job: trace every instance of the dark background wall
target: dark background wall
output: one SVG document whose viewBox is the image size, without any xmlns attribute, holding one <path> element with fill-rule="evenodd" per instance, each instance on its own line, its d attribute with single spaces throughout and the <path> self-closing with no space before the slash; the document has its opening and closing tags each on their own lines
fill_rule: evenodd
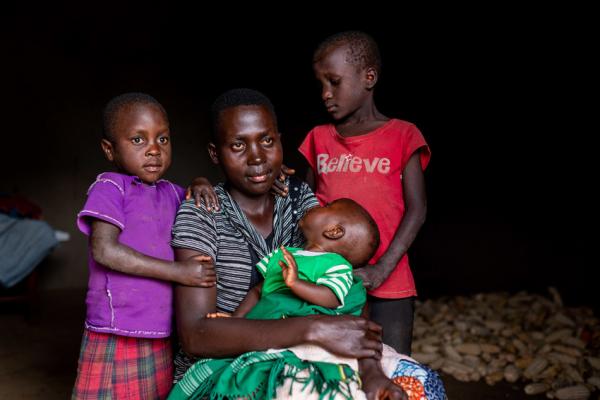
<svg viewBox="0 0 600 400">
<path fill-rule="evenodd" d="M 380 44 L 384 67 L 375 98 L 384 114 L 412 121 L 422 130 L 432 149 L 433 159 L 426 173 L 429 202 L 429 217 L 411 251 L 418 288 L 423 297 L 494 290 L 543 290 L 548 285 L 556 285 L 571 304 L 598 303 L 593 275 L 597 261 L 591 257 L 592 206 L 593 168 L 592 127 L 585 122 L 598 107 L 581 100 L 598 94 L 593 88 L 592 31 L 584 10 L 431 10 L 420 12 L 379 9 L 372 3 L 343 17 L 336 10 L 272 10 L 279 18 L 251 17 L 250 10 L 231 9 L 221 13 L 195 9 L 156 8 L 146 4 L 116 7 L 32 9 L 30 5 L 5 10 L 2 21 L 2 146 L 0 191 L 20 192 L 42 206 L 46 220 L 57 229 L 71 232 L 71 240 L 59 246 L 43 269 L 43 285 L 48 289 L 86 286 L 86 240 L 74 227 L 75 216 L 83 203 L 87 187 L 98 173 L 109 168 L 99 151 L 100 113 L 104 102 L 125 91 L 146 91 L 160 100 L 169 113 L 173 129 L 174 163 L 166 177 L 184 186 L 197 174 L 220 179 L 206 155 L 209 104 L 225 89 L 242 86 L 260 89 L 274 101 L 280 120 L 288 165 L 304 168 L 296 149 L 310 127 L 326 120 L 311 69 L 311 53 L 321 39 L 340 30 L 359 29 L 371 33 Z"/>
</svg>

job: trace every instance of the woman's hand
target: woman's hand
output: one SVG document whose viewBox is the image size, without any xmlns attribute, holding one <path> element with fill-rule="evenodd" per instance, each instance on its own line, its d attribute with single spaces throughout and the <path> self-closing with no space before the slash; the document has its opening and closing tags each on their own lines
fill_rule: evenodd
<svg viewBox="0 0 600 400">
<path fill-rule="evenodd" d="M 307 342 L 312 344 L 316 344 L 335 354 L 345 357 L 362 359 L 363 358 L 371 358 L 380 359 L 382 351 L 382 328 L 377 324 L 364 318 L 356 317 L 347 315 L 337 316 L 328 316 L 320 315 L 318 316 L 307 317 L 311 322 L 308 333 Z"/>
</svg>

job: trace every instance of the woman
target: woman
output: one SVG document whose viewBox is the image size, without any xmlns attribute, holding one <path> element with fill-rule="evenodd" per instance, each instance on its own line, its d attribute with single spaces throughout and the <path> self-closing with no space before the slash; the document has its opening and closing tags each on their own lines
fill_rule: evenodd
<svg viewBox="0 0 600 400">
<path fill-rule="evenodd" d="M 175 308 L 178 332 L 183 350 L 176 358 L 176 381 L 194 361 L 183 353 L 206 358 L 226 358 L 254 351 L 264 351 L 271 348 L 286 348 L 301 344 L 315 344 L 341 356 L 360 359 L 359 367 L 364 390 L 370 399 L 384 392 L 389 393 L 391 398 L 403 399 L 406 394 L 385 376 L 378 362 L 382 349 L 380 327 L 364 318 L 345 316 L 314 316 L 272 320 L 253 320 L 233 318 L 206 319 L 206 315 L 216 311 L 233 312 L 248 292 L 261 279 L 254 266 L 259 259 L 280 246 L 301 246 L 303 239 L 297 227 L 298 220 L 309 209 L 319 204 L 306 184 L 292 185 L 290 196 L 282 197 L 270 195 L 270 190 L 281 169 L 282 151 L 275 113 L 270 102 L 264 95 L 250 89 L 235 89 L 220 96 L 213 106 L 213 137 L 208 151 L 213 162 L 221 167 L 227 183 L 215 186 L 220 205 L 220 212 L 211 213 L 189 201 L 181 205 L 174 227 L 172 244 L 178 260 L 186 260 L 201 255 L 210 256 L 217 272 L 218 280 L 217 287 L 209 288 L 177 287 L 175 293 Z"/>
</svg>

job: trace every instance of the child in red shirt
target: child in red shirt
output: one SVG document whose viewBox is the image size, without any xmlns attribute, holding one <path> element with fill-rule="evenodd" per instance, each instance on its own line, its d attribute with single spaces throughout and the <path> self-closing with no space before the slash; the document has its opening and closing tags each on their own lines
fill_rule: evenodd
<svg viewBox="0 0 600 400">
<path fill-rule="evenodd" d="M 410 354 L 413 321 L 414 299 L 417 293 L 406 253 L 423 223 L 426 215 L 426 199 L 423 172 L 430 158 L 430 151 L 420 131 L 412 123 L 386 117 L 377 110 L 373 96 L 381 65 L 378 47 L 373 38 L 363 32 L 349 31 L 336 34 L 324 40 L 314 53 L 313 64 L 314 73 L 322 88 L 321 98 L 334 123 L 315 127 L 310 131 L 299 149 L 310 165 L 306 178 L 322 205 L 344 197 L 353 199 L 365 208 L 377 222 L 381 237 L 381 243 L 369 266 L 355 271 L 364 281 L 369 292 L 370 318 L 383 326 L 383 342 L 404 354 Z"/>
</svg>

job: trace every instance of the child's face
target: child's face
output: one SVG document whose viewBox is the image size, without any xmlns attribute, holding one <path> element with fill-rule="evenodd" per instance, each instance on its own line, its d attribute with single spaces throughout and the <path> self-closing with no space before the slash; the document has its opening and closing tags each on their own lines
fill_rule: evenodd
<svg viewBox="0 0 600 400">
<path fill-rule="evenodd" d="M 108 160 L 114 163 L 119 171 L 139 177 L 143 182 L 151 184 L 159 180 L 171 164 L 171 149 L 169 125 L 165 115 L 159 108 L 153 105 L 139 104 L 134 104 L 119 111 L 115 123 L 112 141 L 104 139 L 101 144 Z"/>
<path fill-rule="evenodd" d="M 332 116 L 334 120 L 340 120 L 354 113 L 366 104 L 368 98 L 373 93 L 368 89 L 369 85 L 367 77 L 366 70 L 346 62 L 346 56 L 348 49 L 347 45 L 342 45 L 329 50 L 317 61 L 313 65 L 315 76 L 321 85 L 321 97 L 328 112 Z"/>
<path fill-rule="evenodd" d="M 221 112 L 217 135 L 217 143 L 209 144 L 209 153 L 212 159 L 216 164 L 220 164 L 232 189 L 239 191 L 247 195 L 253 196 L 268 193 L 275 180 L 279 175 L 283 156 L 280 137 L 271 113 L 265 106 L 245 105 L 228 108 Z"/>
</svg>

